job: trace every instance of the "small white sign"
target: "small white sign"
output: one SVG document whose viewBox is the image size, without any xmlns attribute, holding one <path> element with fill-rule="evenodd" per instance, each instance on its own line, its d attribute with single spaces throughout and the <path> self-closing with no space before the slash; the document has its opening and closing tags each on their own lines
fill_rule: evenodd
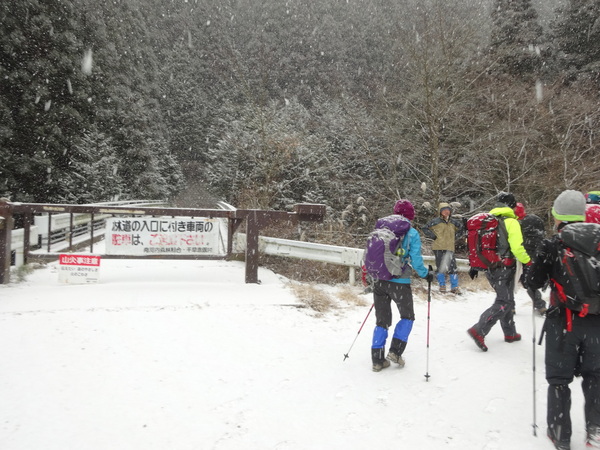
<svg viewBox="0 0 600 450">
<path fill-rule="evenodd" d="M 59 282 L 70 284 L 76 284 L 97 283 L 99 279 L 99 273 L 101 257 L 96 255 L 91 255 L 61 254 L 59 257 Z"/>
<path fill-rule="evenodd" d="M 141 217 L 139 218 L 110 218 L 106 220 L 105 247 L 107 255 L 123 255 L 146 256 L 163 254 L 188 255 L 221 255 L 225 254 L 221 239 L 220 219 L 180 217 L 163 217 L 151 218 Z"/>
</svg>

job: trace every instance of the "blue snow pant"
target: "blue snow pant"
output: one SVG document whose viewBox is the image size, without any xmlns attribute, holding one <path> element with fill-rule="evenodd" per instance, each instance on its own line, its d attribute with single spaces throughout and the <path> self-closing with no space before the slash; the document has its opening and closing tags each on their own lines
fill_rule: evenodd
<svg viewBox="0 0 600 450">
<path fill-rule="evenodd" d="M 374 302 L 376 321 L 376 325 L 373 336 L 372 348 L 384 348 L 388 335 L 388 329 L 392 323 L 392 313 L 391 302 L 394 301 L 400 314 L 401 319 L 395 326 L 393 337 L 407 343 L 415 319 L 413 299 L 411 285 L 382 280 L 378 280 L 373 284 Z"/>
<path fill-rule="evenodd" d="M 496 297 L 492 306 L 483 312 L 480 317 L 478 323 L 474 325 L 475 330 L 482 336 L 486 336 L 494 325 L 499 321 L 505 336 L 513 336 L 517 333 L 514 321 L 514 313 L 515 307 L 514 292 L 516 268 L 514 265 L 509 267 L 504 266 L 499 268 L 486 271 L 486 276 L 490 284 L 496 292 Z"/>
<path fill-rule="evenodd" d="M 545 364 L 546 378 L 549 384 L 547 395 L 547 424 L 559 441 L 570 441 L 572 430 L 570 414 L 571 400 L 571 392 L 569 386 L 575 376 L 582 376 L 582 387 L 585 404 L 584 408 L 586 427 L 600 427 L 600 315 L 588 315 L 582 318 L 573 313 L 572 331 L 565 332 L 566 324 L 566 310 L 563 309 L 559 314 L 547 318 L 544 325 L 544 329 L 546 333 L 545 344 Z"/>
</svg>

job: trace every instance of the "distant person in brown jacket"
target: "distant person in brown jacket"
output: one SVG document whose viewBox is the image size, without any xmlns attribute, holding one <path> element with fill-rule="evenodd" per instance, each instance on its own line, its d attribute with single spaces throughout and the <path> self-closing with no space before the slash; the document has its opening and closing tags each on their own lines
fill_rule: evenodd
<svg viewBox="0 0 600 450">
<path fill-rule="evenodd" d="M 436 275 L 439 285 L 440 292 L 444 293 L 447 292 L 446 285 L 446 275 L 448 275 L 450 282 L 450 291 L 455 294 L 462 294 L 458 285 L 458 279 L 457 266 L 455 256 L 455 241 L 463 235 L 463 226 L 462 221 L 452 218 L 452 207 L 447 203 L 443 202 L 439 204 L 438 211 L 439 215 L 427 223 L 422 229 L 425 236 L 433 240 L 432 247 L 435 256 L 436 266 Z"/>
</svg>

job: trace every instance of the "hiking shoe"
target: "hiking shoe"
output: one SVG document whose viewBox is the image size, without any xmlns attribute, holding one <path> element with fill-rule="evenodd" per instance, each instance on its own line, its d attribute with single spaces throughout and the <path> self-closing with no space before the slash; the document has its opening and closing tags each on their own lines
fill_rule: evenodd
<svg viewBox="0 0 600 450">
<path fill-rule="evenodd" d="M 591 448 L 599 448 L 600 450 L 600 427 L 596 426 L 589 426 L 587 431 L 586 442 L 586 447 Z"/>
<path fill-rule="evenodd" d="M 511 343 L 513 342 L 520 341 L 521 339 L 521 335 L 518 333 L 513 334 L 515 335 L 505 335 L 505 339 L 504 337 L 505 342 Z"/>
<path fill-rule="evenodd" d="M 446 286 L 440 286 L 439 291 L 441 293 L 446 293 L 447 291 Z"/>
<path fill-rule="evenodd" d="M 462 292 L 459 287 L 456 287 L 451 289 L 451 293 L 455 294 L 456 295 L 462 295 Z"/>
<path fill-rule="evenodd" d="M 485 352 L 489 349 L 488 348 L 485 344 L 484 339 L 484 337 L 477 332 L 474 327 L 469 328 L 467 332 L 471 337 L 474 341 L 477 346 L 483 351 Z"/>
<path fill-rule="evenodd" d="M 548 428 L 547 431 L 547 435 L 554 445 L 555 448 L 559 450 L 569 450 L 571 449 L 569 441 L 559 441 L 554 435 L 550 428 Z"/>
<path fill-rule="evenodd" d="M 387 360 L 383 360 L 383 361 L 375 363 L 373 363 L 372 369 L 374 372 L 378 372 L 390 366 L 390 362 Z"/>
<path fill-rule="evenodd" d="M 399 365 L 404 368 L 405 363 L 404 359 L 399 355 L 392 351 L 389 351 L 387 357 L 386 355 L 386 359 Z"/>
</svg>

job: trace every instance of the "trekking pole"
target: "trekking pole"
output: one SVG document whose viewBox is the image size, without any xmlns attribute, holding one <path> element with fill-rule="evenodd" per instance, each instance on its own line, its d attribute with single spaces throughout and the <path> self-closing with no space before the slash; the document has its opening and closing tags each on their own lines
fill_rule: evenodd
<svg viewBox="0 0 600 450">
<path fill-rule="evenodd" d="M 532 339 L 533 347 L 533 358 L 532 362 L 533 382 L 533 435 L 537 437 L 536 411 L 536 349 L 536 337 L 535 314 L 536 312 L 535 308 L 535 304 L 533 304 L 532 313 L 532 331 L 533 335 Z"/>
<path fill-rule="evenodd" d="M 425 376 L 427 383 L 429 380 L 429 353 L 430 321 L 430 316 L 431 294 L 431 279 L 428 282 L 428 300 L 427 323 L 427 334 L 426 343 L 427 347 L 426 360 L 426 372 Z M 429 269 L 430 274 L 434 270 L 430 264 Z"/>
<path fill-rule="evenodd" d="M 350 352 L 360 333 L 370 314 L 374 306 L 374 302 L 370 308 L 363 322 L 358 331 L 356 336 L 353 341 L 352 344 L 349 349 L 344 355 L 344 362 L 349 356 L 349 352 Z"/>
</svg>

